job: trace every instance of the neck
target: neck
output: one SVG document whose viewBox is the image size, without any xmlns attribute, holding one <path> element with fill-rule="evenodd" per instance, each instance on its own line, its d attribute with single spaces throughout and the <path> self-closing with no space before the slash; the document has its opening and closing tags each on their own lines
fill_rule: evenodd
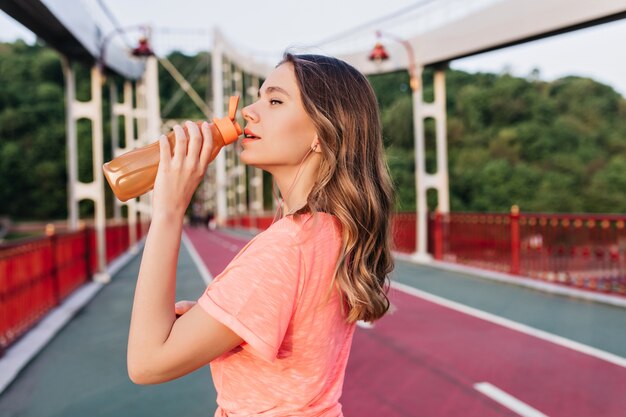
<svg viewBox="0 0 626 417">
<path fill-rule="evenodd" d="M 283 199 L 283 216 L 296 211 L 306 205 L 307 199 L 315 181 L 315 175 L 319 167 L 320 159 L 318 154 L 313 153 L 304 160 L 298 174 L 298 166 L 290 167 L 285 167 L 279 171 L 271 172 L 277 184 Z"/>
</svg>

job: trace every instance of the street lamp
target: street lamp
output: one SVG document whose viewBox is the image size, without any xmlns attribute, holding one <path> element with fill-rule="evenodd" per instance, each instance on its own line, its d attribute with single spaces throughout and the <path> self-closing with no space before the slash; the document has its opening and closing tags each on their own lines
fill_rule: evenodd
<svg viewBox="0 0 626 417">
<path fill-rule="evenodd" d="M 369 56 L 369 60 L 379 64 L 383 61 L 389 59 L 389 55 L 380 41 L 382 37 L 388 38 L 401 44 L 406 49 L 409 62 L 408 69 L 410 80 L 410 86 L 413 92 L 414 91 L 418 90 L 420 84 L 419 79 L 416 73 L 414 51 L 411 43 L 392 34 L 377 31 L 376 34 L 378 40 Z"/>
<path fill-rule="evenodd" d="M 138 46 L 131 50 L 132 55 L 139 58 L 146 58 L 155 54 L 149 44 L 148 37 L 148 33 L 149 31 L 147 27 L 143 25 L 138 25 L 136 26 L 131 26 L 123 28 L 117 28 L 107 34 L 102 40 L 100 47 L 100 53 L 98 59 L 98 66 L 101 72 L 104 72 L 106 65 L 106 48 L 108 44 L 114 36 L 136 30 L 141 30 L 143 33 L 139 40 Z"/>
<path fill-rule="evenodd" d="M 132 55 L 138 57 L 148 57 L 154 55 L 154 53 L 149 44 L 148 41 L 147 37 L 143 36 L 139 39 L 139 45 L 135 48 L 132 51 Z"/>
<path fill-rule="evenodd" d="M 406 50 L 408 57 L 408 69 L 412 94 L 415 161 L 416 209 L 416 250 L 411 257 L 419 262 L 430 262 L 431 258 L 427 251 L 427 216 L 426 191 L 428 186 L 426 182 L 425 159 L 425 142 L 423 121 L 424 113 L 424 105 L 422 101 L 421 81 L 421 69 L 417 71 L 414 51 L 410 42 L 388 33 L 376 31 L 378 41 L 369 56 L 370 60 L 379 64 L 384 60 L 389 59 L 389 55 L 380 41 L 380 38 L 385 37 L 400 43 Z"/>
</svg>

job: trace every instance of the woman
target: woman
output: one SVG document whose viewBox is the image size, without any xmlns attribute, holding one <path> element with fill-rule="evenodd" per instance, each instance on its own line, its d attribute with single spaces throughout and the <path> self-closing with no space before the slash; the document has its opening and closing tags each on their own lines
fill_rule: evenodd
<svg viewBox="0 0 626 417">
<path fill-rule="evenodd" d="M 331 57 L 287 54 L 259 89 L 259 100 L 241 110 L 246 122 L 241 161 L 272 173 L 282 196 L 282 217 L 248 243 L 196 302 L 180 302 L 174 307 L 176 265 L 185 210 L 206 169 L 211 148 L 211 133 L 206 123 L 199 129 L 188 123 L 188 137 L 180 126 L 175 126 L 176 140 L 173 158 L 166 138 L 161 139 L 161 160 L 154 189 L 152 222 L 145 246 L 133 305 L 128 346 L 128 367 L 130 378 L 137 384 L 160 383 L 185 375 L 209 363 L 218 395 L 216 416 L 343 416 L 339 400 L 356 320 L 372 322 L 382 317 L 389 308 L 386 280 L 394 265 L 389 247 L 393 189 L 384 160 L 377 100 L 366 78 L 347 63 Z"/>
</svg>

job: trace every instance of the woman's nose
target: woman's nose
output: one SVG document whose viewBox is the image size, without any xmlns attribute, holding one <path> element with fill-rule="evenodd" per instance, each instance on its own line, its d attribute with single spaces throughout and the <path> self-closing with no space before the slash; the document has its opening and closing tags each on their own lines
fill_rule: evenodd
<svg viewBox="0 0 626 417">
<path fill-rule="evenodd" d="M 251 104 L 241 109 L 243 110 L 241 112 L 241 113 L 245 120 L 249 121 L 250 122 L 257 122 L 258 120 L 258 116 L 254 111 Z"/>
</svg>

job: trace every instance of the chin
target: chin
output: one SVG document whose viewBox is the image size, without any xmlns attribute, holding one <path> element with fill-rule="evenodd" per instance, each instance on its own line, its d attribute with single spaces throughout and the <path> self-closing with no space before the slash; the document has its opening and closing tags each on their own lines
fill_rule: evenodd
<svg viewBox="0 0 626 417">
<path fill-rule="evenodd" d="M 245 149 L 239 156 L 239 161 L 245 165 L 250 166 L 257 168 L 261 168 L 262 170 L 261 164 L 253 158 L 248 157 L 246 154 Z"/>
</svg>

